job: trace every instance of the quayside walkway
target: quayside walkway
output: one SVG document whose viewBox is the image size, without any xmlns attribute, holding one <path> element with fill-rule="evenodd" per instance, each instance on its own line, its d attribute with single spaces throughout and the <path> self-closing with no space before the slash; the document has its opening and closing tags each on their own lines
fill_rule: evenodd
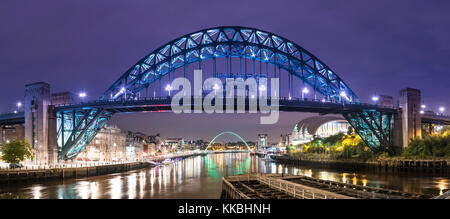
<svg viewBox="0 0 450 219">
<path fill-rule="evenodd" d="M 275 174 L 242 174 L 244 175 L 232 176 L 223 178 L 222 193 L 221 198 L 228 199 L 423 199 L 432 198 L 431 196 L 423 194 L 407 193 L 393 190 L 369 187 L 316 179 L 311 177 Z"/>
</svg>

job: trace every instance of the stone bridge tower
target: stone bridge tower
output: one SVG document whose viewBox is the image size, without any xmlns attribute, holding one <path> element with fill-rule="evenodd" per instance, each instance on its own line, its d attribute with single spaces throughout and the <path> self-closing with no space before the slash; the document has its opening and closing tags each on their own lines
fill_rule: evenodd
<svg viewBox="0 0 450 219">
<path fill-rule="evenodd" d="M 420 112 L 421 108 L 421 94 L 420 90 L 411 88 L 405 88 L 400 91 L 399 104 L 399 111 L 395 117 L 394 126 L 394 143 L 396 151 L 399 152 L 408 146 L 410 140 L 415 139 L 420 139 L 422 136 L 422 131 L 421 116 Z"/>
<path fill-rule="evenodd" d="M 42 82 L 33 83 L 25 85 L 24 109 L 25 121 L 25 139 L 29 142 L 33 149 L 34 161 L 36 163 L 48 163 L 49 156 L 48 149 L 48 107 L 50 104 L 50 87 L 48 83 Z"/>
</svg>

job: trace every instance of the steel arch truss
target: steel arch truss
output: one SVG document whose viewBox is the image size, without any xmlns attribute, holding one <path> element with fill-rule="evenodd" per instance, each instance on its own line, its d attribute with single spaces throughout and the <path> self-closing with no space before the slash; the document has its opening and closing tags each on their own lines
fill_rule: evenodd
<svg viewBox="0 0 450 219">
<path fill-rule="evenodd" d="M 206 29 L 182 36 L 162 46 L 143 58 L 129 69 L 116 81 L 106 91 L 99 99 L 100 101 L 113 100 L 131 100 L 137 98 L 140 91 L 169 73 L 187 65 L 205 60 L 226 57 L 236 57 L 255 60 L 273 65 L 299 78 L 314 89 L 314 92 L 322 94 L 327 100 L 340 101 L 342 96 L 346 97 L 346 102 L 360 102 L 354 93 L 334 71 L 313 55 L 298 45 L 282 37 L 269 32 L 251 28 L 234 26 L 232 27 L 219 27 Z M 87 146 L 112 115 L 113 114 L 98 107 L 57 112 L 58 143 L 60 148 L 58 157 L 65 160 L 73 158 Z M 353 113 L 345 116 L 370 148 L 375 151 L 381 150 L 389 144 L 390 138 L 382 134 L 390 133 L 384 121 L 386 115 L 382 114 L 377 117 L 368 112 L 359 113 Z"/>
<path fill-rule="evenodd" d="M 92 140 L 100 129 L 104 126 L 112 114 L 100 108 L 93 108 L 89 109 L 81 109 L 57 112 L 57 140 L 59 148 L 58 160 L 64 160 L 71 159 L 78 155 Z"/>
<path fill-rule="evenodd" d="M 317 92 L 321 94 L 329 100 L 339 101 L 343 91 L 349 102 L 360 102 L 354 93 L 334 71 L 313 55 L 298 45 L 282 37 L 269 32 L 251 28 L 234 26 L 232 27 L 219 27 L 203 30 L 185 35 L 170 42 L 155 50 L 133 66 L 116 81 L 103 95 L 100 99 L 116 99 L 121 98 L 132 99 L 136 97 L 139 91 L 147 87 L 170 72 L 194 62 L 200 62 L 207 59 L 214 59 L 220 57 L 237 57 L 256 60 L 277 66 L 300 78 L 304 82 L 309 85 Z"/>
<path fill-rule="evenodd" d="M 344 116 L 350 124 L 371 150 L 376 153 L 384 151 L 391 153 L 392 151 L 392 134 L 393 114 L 391 113 L 381 112 L 369 110 L 365 110 L 367 111 L 348 113 L 344 114 Z"/>
</svg>

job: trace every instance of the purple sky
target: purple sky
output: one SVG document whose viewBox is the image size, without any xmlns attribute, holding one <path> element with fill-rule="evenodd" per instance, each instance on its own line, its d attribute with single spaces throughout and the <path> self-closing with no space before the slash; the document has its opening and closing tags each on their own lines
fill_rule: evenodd
<svg viewBox="0 0 450 219">
<path fill-rule="evenodd" d="M 24 84 L 40 81 L 49 82 L 53 92 L 68 91 L 77 92 L 84 88 L 92 100 L 97 98 L 124 72 L 141 58 L 165 43 L 187 33 L 210 27 L 226 25 L 248 26 L 272 32 L 287 38 L 313 53 L 328 65 L 349 85 L 362 101 L 368 102 L 374 93 L 398 96 L 400 88 L 409 87 L 421 89 L 424 101 L 430 109 L 436 110 L 441 105 L 450 110 L 449 92 L 450 81 L 450 1 L 383 0 L 373 1 L 351 0 L 344 1 L 328 0 L 294 1 L 162 1 L 132 0 L 114 1 L 80 0 L 76 1 L 56 0 L 25 1 L 19 0 L 1 0 L 0 8 L 0 112 L 12 111 L 23 96 Z M 298 113 L 283 114 L 278 125 L 266 126 L 258 125 L 258 117 L 208 116 L 204 115 L 176 116 L 170 113 L 152 114 L 144 114 L 115 116 L 111 122 L 123 128 L 152 134 L 158 132 L 165 137 L 211 138 L 221 131 L 235 131 L 246 139 L 255 140 L 258 133 L 269 133 L 272 141 L 277 140 L 280 134 L 290 132 L 295 121 L 306 116 Z"/>
</svg>

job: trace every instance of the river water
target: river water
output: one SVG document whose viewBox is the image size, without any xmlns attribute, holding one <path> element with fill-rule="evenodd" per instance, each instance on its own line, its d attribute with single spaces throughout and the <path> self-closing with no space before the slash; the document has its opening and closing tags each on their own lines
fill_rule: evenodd
<svg viewBox="0 0 450 219">
<path fill-rule="evenodd" d="M 46 199 L 50 198 L 65 199 L 86 199 L 90 198 L 94 199 L 145 198 L 161 198 L 165 199 L 172 198 L 182 199 L 201 198 L 219 198 L 221 193 L 222 177 L 232 175 L 242 174 L 250 172 L 255 173 L 283 173 L 311 176 L 321 179 L 382 188 L 396 189 L 402 191 L 438 195 L 450 188 L 450 177 L 426 174 L 409 174 L 360 172 L 356 173 L 316 168 L 299 167 L 274 163 L 246 153 L 222 153 L 177 160 L 173 163 L 167 165 L 108 175 L 60 181 L 56 180 L 29 184 L 6 184 L 0 185 L 0 193 L 12 193 L 15 197 Z"/>
</svg>

